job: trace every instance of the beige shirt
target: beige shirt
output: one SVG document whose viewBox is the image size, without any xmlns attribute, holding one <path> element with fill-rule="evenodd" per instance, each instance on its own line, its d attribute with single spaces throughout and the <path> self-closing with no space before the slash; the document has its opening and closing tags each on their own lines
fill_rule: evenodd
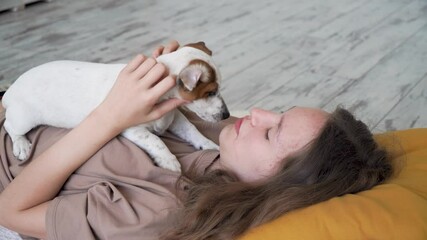
<svg viewBox="0 0 427 240">
<path fill-rule="evenodd" d="M 49 205 L 46 217 L 46 222 L 48 239 L 80 239 L 84 240 L 97 239 L 156 239 L 172 222 L 175 210 L 181 205 L 176 196 L 182 186 L 177 188 L 175 183 L 180 174 L 155 166 L 143 150 L 123 137 L 119 136 L 109 142 L 83 165 L 71 175 L 58 195 Z M 68 130 L 51 127 L 41 126 L 29 132 L 27 136 L 33 144 L 31 156 L 28 161 L 20 162 L 14 157 L 12 151 L 12 143 L 3 127 L 0 131 L 0 139 L 2 147 L 0 151 L 0 192 L 4 189 L 20 172 L 32 158 L 36 157 L 68 132 Z M 192 164 L 196 164 L 197 173 L 203 174 L 208 166 L 219 157 L 219 152 L 215 150 L 197 150 L 187 143 L 168 132 L 161 137 L 172 153 L 176 155 L 185 172 Z M 204 122 L 191 115 L 190 119 L 203 134 L 217 143 L 220 131 L 227 123 L 231 123 L 233 119 L 216 124 Z"/>
</svg>

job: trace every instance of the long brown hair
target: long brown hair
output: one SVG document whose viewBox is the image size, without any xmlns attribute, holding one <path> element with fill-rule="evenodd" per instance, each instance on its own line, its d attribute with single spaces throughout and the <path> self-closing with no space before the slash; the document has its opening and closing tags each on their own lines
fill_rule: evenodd
<svg viewBox="0 0 427 240">
<path fill-rule="evenodd" d="M 286 159 L 278 174 L 260 184 L 251 184 L 242 182 L 225 170 L 215 170 L 203 176 L 191 177 L 190 185 L 177 219 L 179 219 L 173 229 L 166 234 L 165 239 L 193 240 L 198 239 L 234 239 L 249 229 L 276 218 L 288 212 L 346 194 L 358 192 L 369 189 L 376 185 L 385 181 L 392 175 L 393 170 L 388 153 L 378 146 L 367 126 L 362 122 L 357 120 L 345 109 L 337 108 L 331 115 L 317 138 L 296 154 Z"/>
</svg>

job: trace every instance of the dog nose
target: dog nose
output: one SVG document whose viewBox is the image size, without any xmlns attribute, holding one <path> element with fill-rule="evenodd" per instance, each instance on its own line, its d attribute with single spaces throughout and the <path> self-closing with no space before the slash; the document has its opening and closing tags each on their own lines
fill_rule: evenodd
<svg viewBox="0 0 427 240">
<path fill-rule="evenodd" d="M 226 112 L 225 110 L 222 114 L 222 118 L 223 120 L 229 118 L 230 116 L 230 114 L 228 110 Z"/>
</svg>

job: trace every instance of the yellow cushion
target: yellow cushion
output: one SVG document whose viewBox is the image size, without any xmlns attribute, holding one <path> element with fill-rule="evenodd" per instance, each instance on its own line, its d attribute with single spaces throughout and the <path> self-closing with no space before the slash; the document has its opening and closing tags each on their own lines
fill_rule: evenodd
<svg viewBox="0 0 427 240">
<path fill-rule="evenodd" d="M 306 208 L 294 211 L 275 220 L 255 228 L 240 238 L 240 240 L 304 239 L 406 239 L 427 239 L 427 129 L 412 129 L 401 131 L 396 131 L 391 134 L 399 144 L 394 147 L 394 159 L 400 170 L 395 176 L 386 183 L 375 187 L 370 190 L 335 198 Z M 375 136 L 381 145 L 389 145 L 389 134 Z"/>
</svg>

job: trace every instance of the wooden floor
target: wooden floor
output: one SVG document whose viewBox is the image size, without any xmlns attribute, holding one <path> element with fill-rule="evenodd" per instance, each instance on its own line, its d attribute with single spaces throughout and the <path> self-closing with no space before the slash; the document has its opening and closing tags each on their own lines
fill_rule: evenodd
<svg viewBox="0 0 427 240">
<path fill-rule="evenodd" d="M 376 131 L 423 127 L 427 127 L 427 0 L 274 0 L 252 1 L 245 0 L 185 1 L 153 0 L 105 0 L 75 1 L 55 0 L 28 6 L 25 10 L 16 12 L 7 11 L 0 14 L 0 87 L 4 88 L 29 68 L 51 60 L 68 59 L 109 63 L 127 61 L 140 51 L 147 54 L 157 45 L 173 39 L 186 43 L 202 40 L 213 50 L 215 60 L 220 67 L 223 78 L 222 93 L 231 110 L 245 110 L 256 107 L 279 111 L 294 105 L 320 107 L 331 111 L 340 104 L 351 110 Z"/>
</svg>

